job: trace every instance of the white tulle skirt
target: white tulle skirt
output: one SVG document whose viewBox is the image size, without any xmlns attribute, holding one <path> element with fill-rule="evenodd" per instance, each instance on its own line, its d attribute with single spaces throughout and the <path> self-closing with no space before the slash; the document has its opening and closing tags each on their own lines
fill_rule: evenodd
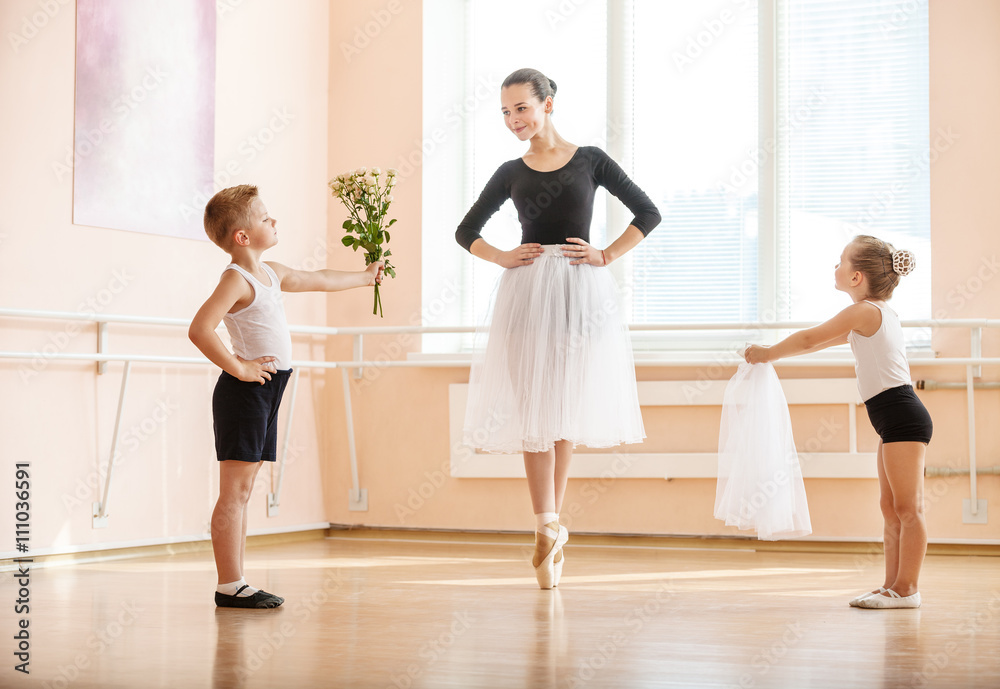
<svg viewBox="0 0 1000 689">
<path fill-rule="evenodd" d="M 640 442 L 645 436 L 639 406 L 630 337 L 623 318 L 614 278 L 606 268 L 572 264 L 557 245 L 545 245 L 543 254 L 530 265 L 505 270 L 498 281 L 490 316 L 477 334 L 464 429 L 464 441 L 469 446 L 495 453 L 541 452 L 551 449 L 558 439 L 590 447 L 605 447 Z"/>
<path fill-rule="evenodd" d="M 802 475 L 794 443 L 787 403 L 777 375 L 771 363 L 751 365 L 743 363 L 725 389 L 719 442 L 717 494 L 714 513 L 715 517 L 741 529 L 755 529 L 760 540 L 773 540 L 811 534 L 811 525 Z"/>
</svg>

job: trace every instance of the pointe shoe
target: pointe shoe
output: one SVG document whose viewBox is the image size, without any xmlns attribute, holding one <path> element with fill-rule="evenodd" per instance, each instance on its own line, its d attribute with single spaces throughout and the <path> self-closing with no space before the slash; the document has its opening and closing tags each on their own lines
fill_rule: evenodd
<svg viewBox="0 0 1000 689">
<path fill-rule="evenodd" d="M 885 588 L 880 586 L 877 592 L 872 592 L 870 591 L 860 595 L 849 601 L 849 606 L 853 607 L 857 607 L 860 601 L 871 596 L 886 592 L 888 590 Z"/>
<path fill-rule="evenodd" d="M 889 609 L 918 608 L 921 604 L 921 597 L 919 592 L 913 594 L 905 597 L 901 596 L 891 589 L 887 589 L 885 593 L 876 594 L 859 601 L 858 608 L 875 609 Z"/>
<path fill-rule="evenodd" d="M 554 578 L 553 587 L 558 587 L 566 557 L 561 546 L 559 551 L 562 552 L 562 557 L 558 562 L 554 562 Z M 566 533 L 566 535 L 563 545 L 568 541 L 568 530 L 564 527 L 560 525 L 560 534 Z"/>
<path fill-rule="evenodd" d="M 554 557 L 559 551 L 568 539 L 568 532 L 564 527 L 560 526 L 558 532 L 546 526 L 544 526 L 537 530 L 542 535 L 554 539 L 553 545 L 543 560 L 534 569 L 539 586 L 543 589 L 551 589 L 555 585 L 556 579 L 556 567 L 554 561 Z"/>
</svg>

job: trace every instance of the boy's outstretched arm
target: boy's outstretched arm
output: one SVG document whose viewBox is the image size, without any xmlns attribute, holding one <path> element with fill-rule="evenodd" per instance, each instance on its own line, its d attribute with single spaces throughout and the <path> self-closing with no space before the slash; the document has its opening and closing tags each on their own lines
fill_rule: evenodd
<svg viewBox="0 0 1000 689">
<path fill-rule="evenodd" d="M 251 301 L 253 297 L 253 290 L 244 278 L 235 271 L 227 270 L 223 274 L 216 289 L 195 315 L 189 328 L 189 338 L 208 359 L 228 373 L 242 381 L 263 383 L 270 378 L 270 373 L 275 371 L 274 357 L 263 357 L 250 361 L 244 360 L 230 352 L 222 342 L 215 330 L 227 312 L 240 300 Z"/>
<path fill-rule="evenodd" d="M 322 291 L 329 292 L 340 291 L 352 288 L 370 286 L 381 283 L 384 265 L 382 261 L 373 262 L 364 271 L 340 271 L 329 269 L 313 271 L 306 271 L 293 269 L 278 263 L 267 261 L 267 265 L 274 270 L 280 281 L 282 291 L 291 292 Z"/>
<path fill-rule="evenodd" d="M 743 355 L 748 363 L 763 363 L 820 350 L 833 346 L 846 343 L 848 334 L 853 330 L 870 330 L 874 324 L 876 330 L 881 317 L 876 307 L 862 303 L 856 303 L 846 308 L 829 320 L 816 326 L 796 332 L 772 346 L 751 345 Z"/>
</svg>

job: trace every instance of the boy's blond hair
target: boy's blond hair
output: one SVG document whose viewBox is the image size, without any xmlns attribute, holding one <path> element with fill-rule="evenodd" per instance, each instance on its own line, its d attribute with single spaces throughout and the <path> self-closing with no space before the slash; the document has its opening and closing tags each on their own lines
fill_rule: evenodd
<svg viewBox="0 0 1000 689">
<path fill-rule="evenodd" d="M 233 231 L 251 223 L 250 215 L 252 200 L 258 196 L 257 186 L 245 184 L 224 189 L 218 192 L 211 198 L 206 206 L 204 216 L 204 227 L 209 238 L 224 250 L 229 251 L 232 245 L 232 237 Z"/>
</svg>

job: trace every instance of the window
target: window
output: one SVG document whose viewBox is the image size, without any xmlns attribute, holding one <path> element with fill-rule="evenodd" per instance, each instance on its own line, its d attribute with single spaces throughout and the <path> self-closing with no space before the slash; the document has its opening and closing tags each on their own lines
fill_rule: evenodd
<svg viewBox="0 0 1000 689">
<path fill-rule="evenodd" d="M 493 171 L 503 162 L 522 154 L 525 147 L 504 128 L 499 106 L 499 84 L 508 73 L 522 66 L 535 66 L 558 81 L 555 123 L 567 140 L 604 147 L 658 204 L 664 222 L 625 259 L 612 265 L 624 293 L 632 323 L 742 322 L 764 320 L 822 321 L 848 304 L 832 287 L 832 270 L 845 243 L 856 234 L 873 234 L 916 252 L 919 265 L 892 303 L 903 318 L 929 318 L 928 32 L 926 4 L 849 0 L 706 0 L 696 3 L 637 0 L 543 3 L 526 15 L 494 0 L 425 0 L 424 59 L 424 323 L 428 325 L 477 325 L 482 321 L 499 268 L 472 258 L 454 242 L 453 231 Z M 734 332 L 634 333 L 637 348 L 673 349 L 717 347 L 733 339 Z M 595 207 L 592 240 L 600 247 L 628 224 L 627 210 L 604 193 Z M 506 204 L 483 231 L 489 242 L 509 249 L 521 236 L 512 204 Z M 454 352 L 469 347 L 470 337 L 426 336 L 424 351 Z M 930 342 L 928 333 L 915 333 L 910 344 Z"/>
</svg>

